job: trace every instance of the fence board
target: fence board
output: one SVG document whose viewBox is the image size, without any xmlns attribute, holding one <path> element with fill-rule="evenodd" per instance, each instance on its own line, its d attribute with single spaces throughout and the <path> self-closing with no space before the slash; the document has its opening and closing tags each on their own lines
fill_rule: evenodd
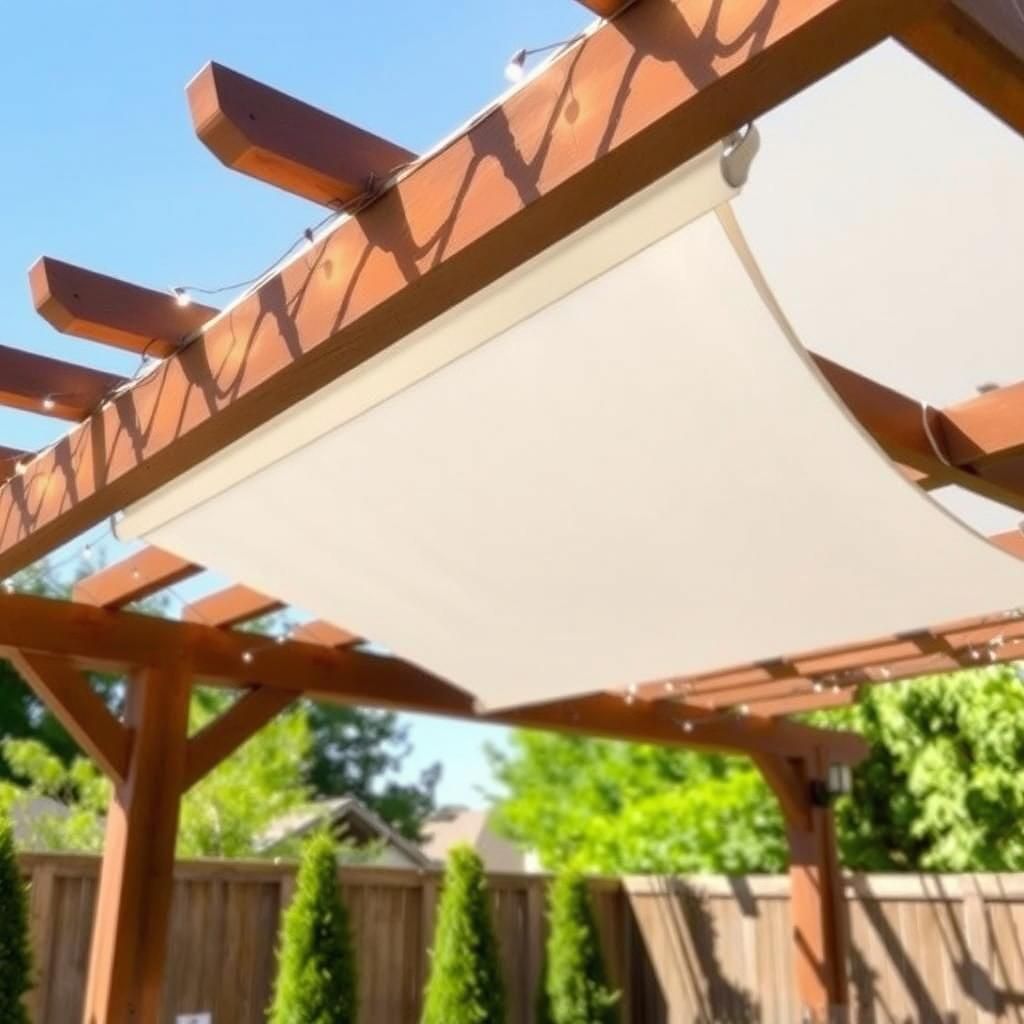
<svg viewBox="0 0 1024 1024">
<path fill-rule="evenodd" d="M 786 878 L 599 879 L 593 882 L 594 905 L 609 972 L 621 994 L 622 1024 L 784 1024 L 799 1019 L 790 977 L 792 967 Z M 852 1020 L 860 1024 L 1024 1024 L 1024 875 L 854 876 L 846 885 L 851 943 Z M 170 954 L 164 993 L 164 1024 L 172 1024 L 177 1013 L 211 1011 L 214 1024 L 262 1024 L 271 993 L 280 916 L 294 889 L 294 866 L 288 864 L 201 861 L 178 864 L 171 918 Z M 417 1024 L 425 981 L 440 880 L 434 873 L 361 867 L 341 870 L 342 892 L 352 919 L 360 971 L 361 1019 L 366 1024 Z M 66 855 L 24 855 L 21 865 L 30 883 L 30 920 L 38 982 L 28 1001 L 36 1024 L 72 1024 L 80 1018 L 98 871 L 96 859 Z M 509 994 L 508 1024 L 530 1024 L 542 959 L 546 878 L 504 874 L 490 877 L 494 917 Z"/>
</svg>

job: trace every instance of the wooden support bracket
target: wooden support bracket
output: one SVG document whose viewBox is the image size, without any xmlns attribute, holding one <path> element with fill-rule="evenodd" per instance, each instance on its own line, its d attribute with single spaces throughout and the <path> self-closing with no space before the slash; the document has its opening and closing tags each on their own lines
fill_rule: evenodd
<svg viewBox="0 0 1024 1024">
<path fill-rule="evenodd" d="M 298 698 L 299 694 L 270 687 L 256 687 L 241 697 L 217 718 L 188 740 L 183 783 L 184 793 Z"/>
<path fill-rule="evenodd" d="M 115 718 L 98 695 L 91 689 L 85 676 L 66 658 L 19 651 L 7 654 L 13 666 L 79 745 L 116 784 L 124 781 L 127 777 L 132 741 L 131 731 Z"/>
</svg>

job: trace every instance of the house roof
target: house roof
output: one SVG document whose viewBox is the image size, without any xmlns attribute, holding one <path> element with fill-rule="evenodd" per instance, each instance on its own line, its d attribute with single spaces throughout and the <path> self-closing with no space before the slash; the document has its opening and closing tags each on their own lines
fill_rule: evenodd
<svg viewBox="0 0 1024 1024">
<path fill-rule="evenodd" d="M 289 812 L 275 819 L 264 831 L 260 838 L 259 848 L 266 851 L 288 840 L 302 837 L 319 827 L 324 826 L 349 832 L 359 841 L 381 840 L 398 850 L 416 866 L 431 867 L 431 860 L 417 845 L 406 838 L 355 797 L 346 796 L 317 801 Z"/>
</svg>

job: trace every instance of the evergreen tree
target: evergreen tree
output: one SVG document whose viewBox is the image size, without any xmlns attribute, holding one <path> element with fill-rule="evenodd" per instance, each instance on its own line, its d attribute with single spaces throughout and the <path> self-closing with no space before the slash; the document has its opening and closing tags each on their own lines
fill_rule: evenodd
<svg viewBox="0 0 1024 1024">
<path fill-rule="evenodd" d="M 505 998 L 496 939 L 493 931 L 483 865 L 478 855 L 469 846 L 458 846 L 450 852 L 439 910 L 422 1024 L 505 1024 Z"/>
<path fill-rule="evenodd" d="M 327 833 L 318 833 L 305 845 L 299 870 L 294 898 L 283 919 L 279 955 L 279 968 L 269 1020 L 271 1024 L 353 1024 L 357 1019 L 357 980 L 354 950 L 348 916 L 338 894 L 336 846 Z"/>
<path fill-rule="evenodd" d="M 547 1007 L 548 1019 L 553 1024 L 616 1024 L 619 1018 L 616 1006 L 619 995 L 608 988 L 599 937 L 593 915 L 586 880 L 579 874 L 568 870 L 556 878 L 549 892 L 550 933 L 548 942 L 544 984 L 546 996 L 538 1005 Z"/>
<path fill-rule="evenodd" d="M 0 824 L 0 1024 L 29 1024 L 29 1016 L 23 1002 L 23 996 L 31 988 L 31 957 L 27 929 L 27 910 L 25 888 L 15 856 L 14 843 L 9 824 L 4 819 Z"/>
</svg>

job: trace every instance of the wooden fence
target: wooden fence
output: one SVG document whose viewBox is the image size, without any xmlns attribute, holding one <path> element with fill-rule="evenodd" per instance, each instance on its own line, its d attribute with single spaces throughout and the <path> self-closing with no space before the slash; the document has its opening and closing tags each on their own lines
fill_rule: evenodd
<svg viewBox="0 0 1024 1024">
<path fill-rule="evenodd" d="M 622 994 L 623 1024 L 791 1024 L 799 1019 L 792 993 L 787 881 L 783 878 L 642 879 L 595 880 L 594 895 L 608 966 Z M 1024 875 L 880 876 L 850 878 L 847 886 L 852 939 L 853 1019 L 858 1024 L 967 1024 L 1024 1023 Z M 272 983 L 279 916 L 293 889 L 294 866 L 268 863 L 192 862 L 178 865 L 164 1006 L 168 1024 L 180 1013 L 211 1012 L 213 1024 L 262 1023 Z M 417 1024 L 439 884 L 437 874 L 391 869 L 345 868 L 340 874 L 355 930 L 360 970 L 361 1020 L 370 1024 Z M 93 857 L 25 855 L 22 865 L 31 882 L 31 923 L 39 980 L 31 1002 L 36 1024 L 75 1024 L 79 1022 L 98 869 Z M 509 1024 L 529 1024 L 544 940 L 544 878 L 502 874 L 490 880 L 510 1002 Z"/>
</svg>

